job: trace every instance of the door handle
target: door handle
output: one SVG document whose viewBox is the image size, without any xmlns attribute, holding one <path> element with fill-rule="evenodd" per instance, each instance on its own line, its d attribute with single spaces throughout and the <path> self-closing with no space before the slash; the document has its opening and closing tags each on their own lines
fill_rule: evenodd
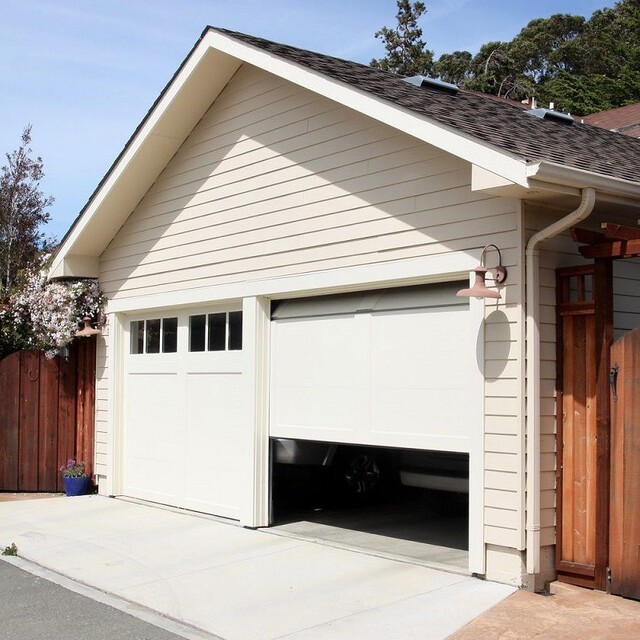
<svg viewBox="0 0 640 640">
<path fill-rule="evenodd" d="M 615 363 L 610 369 L 609 376 L 609 380 L 614 401 L 618 401 L 617 392 L 617 379 L 619 371 L 619 366 Z"/>
</svg>

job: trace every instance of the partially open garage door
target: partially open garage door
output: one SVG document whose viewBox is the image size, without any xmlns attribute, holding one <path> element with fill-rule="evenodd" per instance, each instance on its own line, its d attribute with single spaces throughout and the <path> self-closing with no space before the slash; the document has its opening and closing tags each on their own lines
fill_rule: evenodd
<svg viewBox="0 0 640 640">
<path fill-rule="evenodd" d="M 478 429 L 478 366 L 476 360 L 477 330 L 472 326 L 468 298 L 456 297 L 460 282 L 434 285 L 284 301 L 277 306 L 272 315 L 271 436 L 356 444 L 470 452 L 473 431 Z"/>
<path fill-rule="evenodd" d="M 123 449 L 123 495 L 188 509 L 238 519 L 243 492 L 242 432 L 247 420 L 244 407 L 248 405 L 243 384 L 242 316 L 240 311 L 209 309 L 201 312 L 193 311 L 137 317 L 127 323 Z"/>
</svg>

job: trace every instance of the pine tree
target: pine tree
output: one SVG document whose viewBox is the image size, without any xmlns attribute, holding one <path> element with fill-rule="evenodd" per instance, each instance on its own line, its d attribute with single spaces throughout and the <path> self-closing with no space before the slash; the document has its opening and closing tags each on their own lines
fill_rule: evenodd
<svg viewBox="0 0 640 640">
<path fill-rule="evenodd" d="M 395 28 L 383 27 L 375 33 L 375 37 L 381 39 L 387 52 L 383 58 L 371 60 L 370 66 L 405 76 L 422 75 L 431 75 L 433 68 L 433 52 L 427 49 L 425 43 L 422 39 L 422 30 L 418 25 L 418 20 L 426 11 L 425 3 L 418 1 L 412 3 L 408 0 L 397 0 L 398 10 L 396 16 L 397 25 Z"/>
</svg>

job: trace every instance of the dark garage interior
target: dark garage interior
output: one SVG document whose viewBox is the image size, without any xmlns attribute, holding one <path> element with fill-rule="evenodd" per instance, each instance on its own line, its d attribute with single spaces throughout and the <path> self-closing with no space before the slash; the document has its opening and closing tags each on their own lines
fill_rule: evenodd
<svg viewBox="0 0 640 640">
<path fill-rule="evenodd" d="M 378 555 L 390 556 L 466 573 L 468 569 L 468 455 L 458 453 L 349 445 L 325 442 L 271 438 L 271 522 L 273 531 L 344 547 L 355 548 Z"/>
</svg>

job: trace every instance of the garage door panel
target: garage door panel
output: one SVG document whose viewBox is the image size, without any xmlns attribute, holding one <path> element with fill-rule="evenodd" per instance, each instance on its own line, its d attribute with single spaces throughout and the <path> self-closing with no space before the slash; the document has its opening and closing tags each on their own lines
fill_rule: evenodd
<svg viewBox="0 0 640 640">
<path fill-rule="evenodd" d="M 243 460 L 248 439 L 247 426 L 252 421 L 248 409 L 247 387 L 243 373 L 246 358 L 241 350 L 190 351 L 189 317 L 194 311 L 172 312 L 167 317 L 177 317 L 179 330 L 176 351 L 168 353 L 129 353 L 126 357 L 126 400 L 123 450 L 124 456 L 123 489 L 124 495 L 238 519 L 245 494 L 247 464 Z"/>
<path fill-rule="evenodd" d="M 366 388 L 369 383 L 369 357 L 366 324 L 368 317 L 349 316 L 329 317 L 280 322 L 274 327 L 273 346 L 275 358 L 279 365 L 274 372 L 277 387 L 292 389 L 301 388 Z M 351 354 L 348 359 L 343 358 L 346 353 Z"/>
<path fill-rule="evenodd" d="M 127 370 L 130 375 L 155 374 L 175 375 L 178 367 L 178 360 L 174 357 L 168 357 L 165 355 L 154 355 L 156 359 L 152 360 L 147 356 L 137 354 L 129 357 L 127 365 Z"/>
<path fill-rule="evenodd" d="M 456 307 L 452 309 L 432 309 L 380 314 L 375 312 L 371 317 L 372 383 L 374 388 L 457 388 L 462 384 L 468 386 L 467 362 L 460 360 L 462 342 L 469 342 L 469 315 L 464 307 Z"/>
<path fill-rule="evenodd" d="M 293 430 L 299 433 L 299 437 L 315 439 L 330 432 L 332 437 L 345 436 L 366 432 L 369 421 L 369 405 L 370 393 L 368 388 L 292 387 L 278 387 L 273 398 L 275 408 L 272 414 L 271 435 L 286 437 Z"/>
<path fill-rule="evenodd" d="M 183 470 L 170 462 L 156 459 L 137 458 L 136 461 L 132 460 L 127 472 L 127 494 L 138 498 L 166 504 L 175 505 L 179 502 L 184 481 Z"/>
<path fill-rule="evenodd" d="M 323 316 L 322 299 L 311 299 L 308 310 L 301 299 L 279 306 L 272 325 L 271 436 L 391 446 L 431 448 L 468 452 L 476 408 L 475 376 L 477 372 L 474 329 L 471 325 L 468 301 L 455 296 L 458 285 L 447 284 L 360 294 L 357 312 L 333 317 Z M 335 297 L 328 299 L 327 308 L 334 311 L 340 307 Z M 347 312 L 353 300 L 346 296 L 341 302 Z M 319 315 L 309 316 L 310 310 Z"/>
<path fill-rule="evenodd" d="M 185 507 L 212 512 L 229 517 L 236 517 L 241 498 L 242 484 L 238 469 L 242 467 L 243 419 L 242 409 L 244 402 L 241 376 L 220 373 L 187 375 L 186 394 L 187 422 L 187 454 Z"/>
<path fill-rule="evenodd" d="M 323 434 L 337 440 L 350 437 L 367 429 L 369 420 L 369 366 L 368 317 L 349 315 L 337 317 L 303 318 L 298 321 L 281 321 L 272 326 L 272 352 L 277 366 L 273 368 L 271 434 L 285 437 L 293 430 L 302 438 L 313 439 Z"/>
<path fill-rule="evenodd" d="M 156 374 L 136 375 L 128 375 L 128 384 L 129 410 L 127 423 L 126 474 L 125 481 L 129 490 L 141 496 L 174 500 L 183 491 L 184 479 L 180 460 L 184 453 L 184 447 L 181 432 L 184 428 L 184 420 L 179 411 L 179 391 L 176 374 Z"/>
<path fill-rule="evenodd" d="M 234 352 L 197 352 L 189 353 L 184 365 L 186 374 L 210 374 L 213 372 L 217 375 L 229 374 L 232 375 L 241 375 L 243 370 L 242 351 L 236 351 Z"/>
<path fill-rule="evenodd" d="M 386 389 L 376 391 L 372 401 L 372 418 L 371 433 L 395 439 L 405 436 L 415 443 L 420 438 L 422 448 L 434 448 L 455 451 L 468 451 L 469 433 L 468 405 L 457 390 Z"/>
</svg>

